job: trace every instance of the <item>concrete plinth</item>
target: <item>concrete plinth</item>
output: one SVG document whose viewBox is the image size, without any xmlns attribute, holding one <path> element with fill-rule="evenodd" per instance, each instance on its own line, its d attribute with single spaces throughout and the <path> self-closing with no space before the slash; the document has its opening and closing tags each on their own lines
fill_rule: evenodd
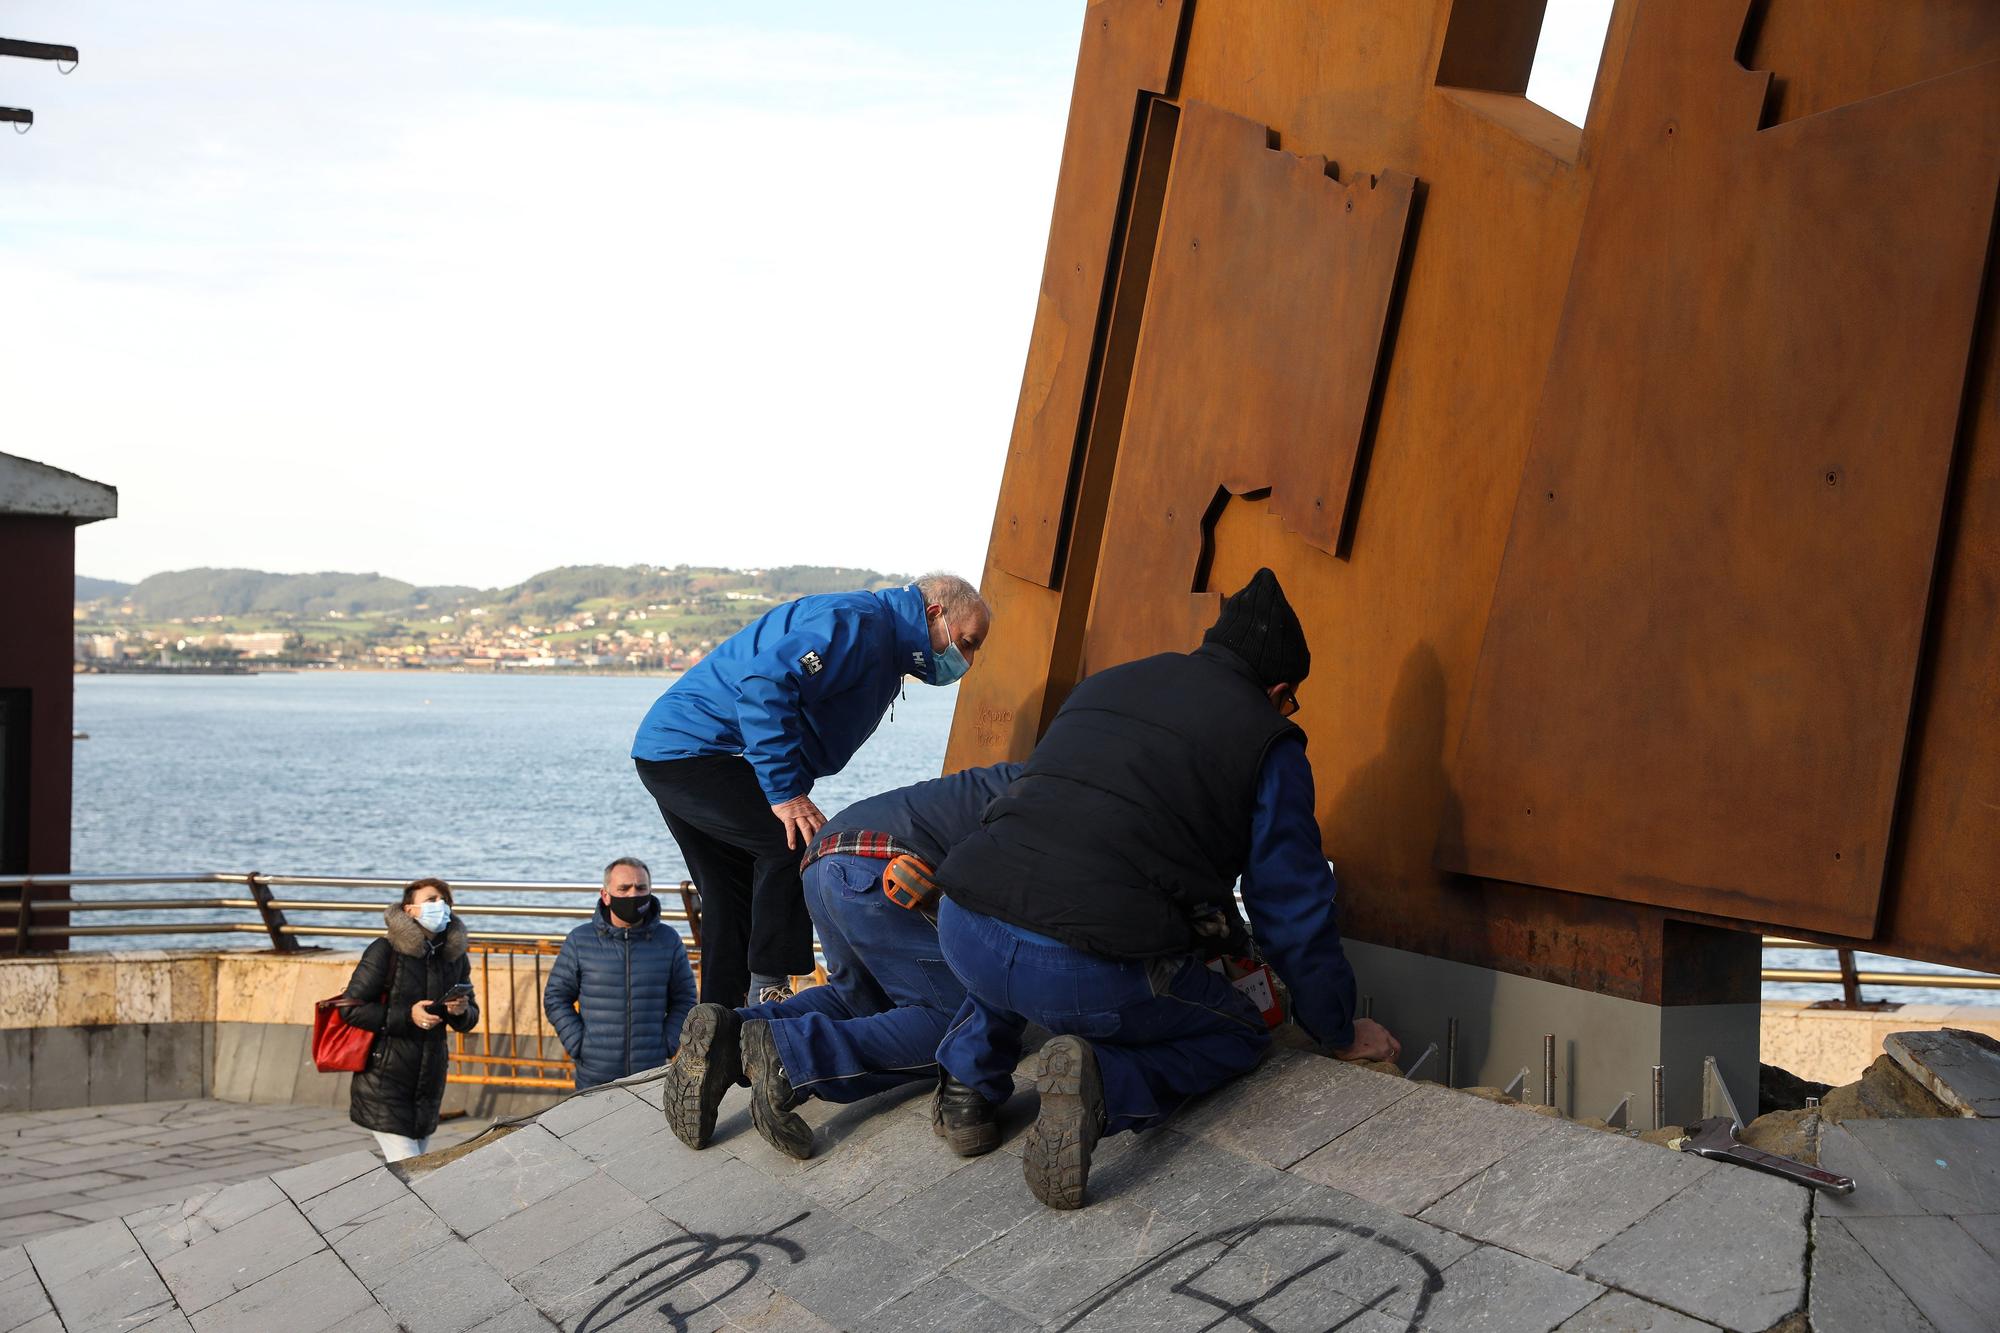
<svg viewBox="0 0 2000 1333">
<path fill-rule="evenodd" d="M 1666 1122 L 1684 1124 L 1700 1115 L 1704 1057 L 1714 1056 L 1739 1110 L 1748 1119 L 1756 1114 L 1761 1009 L 1754 992 L 1739 1002 L 1672 1005 L 1648 1004 L 1350 939 L 1344 946 L 1358 976 L 1360 994 L 1372 999 L 1374 1018 L 1389 1027 L 1403 1043 L 1405 1065 L 1433 1041 L 1441 1052 L 1420 1076 L 1444 1082 L 1448 1022 L 1457 1019 L 1456 1086 L 1505 1086 L 1525 1066 L 1530 1072 L 1522 1098 L 1539 1103 L 1543 1096 L 1543 1034 L 1555 1034 L 1556 1106 L 1569 1116 L 1604 1116 L 1627 1093 L 1634 1094 L 1630 1123 L 1650 1129 L 1651 1066 L 1665 1065 Z"/>
</svg>

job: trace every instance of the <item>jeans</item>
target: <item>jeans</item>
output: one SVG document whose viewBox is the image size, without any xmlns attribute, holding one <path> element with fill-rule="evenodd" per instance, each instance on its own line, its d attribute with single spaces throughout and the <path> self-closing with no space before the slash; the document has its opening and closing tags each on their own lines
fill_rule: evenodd
<svg viewBox="0 0 2000 1333">
<path fill-rule="evenodd" d="M 752 971 L 776 977 L 813 972 L 812 926 L 801 896 L 798 863 L 806 850 L 787 848 L 784 826 L 775 817 L 748 761 L 736 755 L 708 755 L 667 761 L 634 760 L 639 777 L 660 810 L 703 900 L 699 1001 L 736 1006 L 745 1000 Z"/>
<path fill-rule="evenodd" d="M 740 1009 L 742 1018 L 767 1020 L 788 1080 L 796 1092 L 833 1102 L 852 1102 L 905 1083 L 935 1077 L 937 1044 L 950 1018 L 965 1000 L 965 990 L 942 958 L 936 931 L 920 913 L 897 906 L 881 893 L 880 878 L 888 863 L 879 859 L 834 854 L 814 861 L 804 872 L 804 896 L 818 930 L 828 969 L 828 981 L 783 1001 Z"/>
<path fill-rule="evenodd" d="M 1076 1035 L 1090 1041 L 1102 1078 L 1107 1134 L 1150 1127 L 1188 1101 L 1253 1068 L 1271 1038 L 1262 1017 L 1228 980 L 1192 955 L 1135 961 L 1108 960 L 1059 943 L 1028 940 L 1003 923 L 945 900 L 940 916 L 939 938 L 945 958 L 968 992 L 938 1049 L 937 1059 L 951 1075 L 996 1104 L 1011 1096 L 1025 1026 L 1031 1021 L 1056 1034 Z"/>
<path fill-rule="evenodd" d="M 430 1137 L 412 1138 L 381 1131 L 371 1131 L 386 1161 L 390 1163 L 425 1154 L 429 1151 Z"/>
</svg>

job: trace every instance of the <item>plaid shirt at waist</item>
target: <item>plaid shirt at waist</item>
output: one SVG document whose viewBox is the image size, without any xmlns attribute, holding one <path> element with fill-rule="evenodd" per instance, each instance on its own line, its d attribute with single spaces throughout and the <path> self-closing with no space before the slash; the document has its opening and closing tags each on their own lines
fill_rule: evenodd
<svg viewBox="0 0 2000 1333">
<path fill-rule="evenodd" d="M 825 837 L 807 853 L 801 862 L 801 870 L 823 856 L 834 855 L 848 855 L 874 859 L 891 860 L 903 854 L 915 855 L 913 849 L 899 842 L 889 835 L 866 831 L 848 831 Z"/>
</svg>

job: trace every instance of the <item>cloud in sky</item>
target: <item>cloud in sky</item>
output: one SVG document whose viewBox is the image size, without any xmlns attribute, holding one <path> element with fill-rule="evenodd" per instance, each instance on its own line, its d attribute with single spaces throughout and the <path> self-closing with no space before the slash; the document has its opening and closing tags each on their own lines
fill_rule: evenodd
<svg viewBox="0 0 2000 1333">
<path fill-rule="evenodd" d="M 79 532 L 80 569 L 123 579 L 194 564 L 381 571 L 417 581 L 498 585 L 558 563 L 843 563 L 901 570 L 980 567 L 1035 303 L 1082 8 L 1076 0 L 1011 0 L 1005 5 L 730 3 L 557 4 L 550 0 L 222 0 L 167 6 L 140 0 L 18 0 L 6 19 L 7 35 L 77 44 L 84 62 L 66 79 L 44 65 L 5 61 L 0 101 L 36 108 L 34 133 L 1 142 L 0 281 L 14 318 L 0 379 L 9 409 L 4 447 L 120 486 L 122 517 Z M 1581 75 L 1586 100 L 1601 20 Z"/>
</svg>

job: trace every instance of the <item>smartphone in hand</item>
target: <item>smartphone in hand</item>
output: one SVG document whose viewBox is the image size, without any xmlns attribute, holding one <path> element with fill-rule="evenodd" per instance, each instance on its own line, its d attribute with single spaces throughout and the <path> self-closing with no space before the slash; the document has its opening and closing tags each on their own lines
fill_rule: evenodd
<svg viewBox="0 0 2000 1333">
<path fill-rule="evenodd" d="M 427 1012 L 440 1017 L 445 1015 L 445 1003 L 454 999 L 473 996 L 475 988 L 470 982 L 460 982 L 450 987 L 440 999 L 426 1004 Z"/>
</svg>

